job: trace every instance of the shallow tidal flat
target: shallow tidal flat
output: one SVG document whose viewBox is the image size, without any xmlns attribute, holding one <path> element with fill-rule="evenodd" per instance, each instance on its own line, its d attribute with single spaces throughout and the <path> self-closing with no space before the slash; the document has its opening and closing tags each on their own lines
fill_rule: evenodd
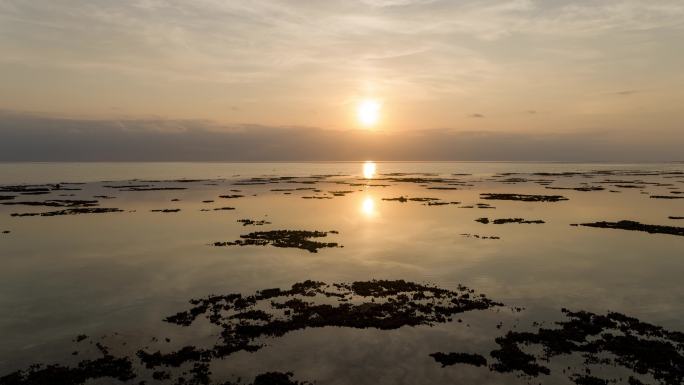
<svg viewBox="0 0 684 385">
<path fill-rule="evenodd" d="M 26 180 L 0 180 L 0 384 L 351 384 L 681 384 L 684 379 L 684 290 L 681 280 L 684 268 L 684 168 L 680 165 L 596 165 L 448 163 L 334 163 L 330 164 L 186 164 L 175 172 L 171 165 L 104 167 L 98 178 L 71 170 L 69 165 L 52 165 L 48 174 L 37 164 L 26 170 Z"/>
</svg>

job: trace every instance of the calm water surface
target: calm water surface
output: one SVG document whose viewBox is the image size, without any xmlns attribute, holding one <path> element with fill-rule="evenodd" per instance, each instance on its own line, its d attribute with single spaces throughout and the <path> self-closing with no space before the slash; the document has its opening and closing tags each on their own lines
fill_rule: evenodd
<svg viewBox="0 0 684 385">
<path fill-rule="evenodd" d="M 229 164 L 221 163 L 107 164 L 0 164 L 0 185 L 59 183 L 74 190 L 57 190 L 45 195 L 0 194 L 17 196 L 11 201 L 43 201 L 47 199 L 96 199 L 100 206 L 123 209 L 118 213 L 51 216 L 10 216 L 14 213 L 45 212 L 61 208 L 0 204 L 0 233 L 0 376 L 36 362 L 76 363 L 74 337 L 80 334 L 103 339 L 122 352 L 134 352 L 156 337 L 172 339 L 166 350 L 214 340 L 217 332 L 207 324 L 185 329 L 162 321 L 164 317 L 188 308 L 188 300 L 213 294 L 249 293 L 268 288 L 288 288 L 294 283 L 310 279 L 332 283 L 396 278 L 455 290 L 460 283 L 507 305 L 524 307 L 524 311 L 472 312 L 462 315 L 462 321 L 387 330 L 344 328 L 310 328 L 263 340 L 267 346 L 255 353 L 239 352 L 214 365 L 213 374 L 249 378 L 266 371 L 293 371 L 299 380 L 315 380 L 320 384 L 441 384 L 445 383 L 494 384 L 527 383 L 524 379 L 471 366 L 442 367 L 428 355 L 438 351 L 467 351 L 485 355 L 495 347 L 494 338 L 513 328 L 528 328 L 532 322 L 561 320 L 560 308 L 597 312 L 617 311 L 672 330 L 684 331 L 684 237 L 664 234 L 570 226 L 575 223 L 628 220 L 671 226 L 684 226 L 684 221 L 668 217 L 684 216 L 684 199 L 653 199 L 652 195 L 678 196 L 684 187 L 684 166 L 675 164 L 405 163 L 363 163 Z M 215 241 L 233 241 L 250 232 L 278 229 L 337 231 L 324 241 L 340 243 L 344 248 L 324 248 L 314 254 L 302 249 L 265 246 L 213 247 Z M 480 193 L 508 193 L 562 195 L 569 200 L 558 202 L 530 202 L 481 199 Z M 543 220 L 543 224 L 484 224 L 474 221 L 480 217 Z M 130 184 L 186 188 L 182 190 L 129 191 L 105 186 Z M 418 201 L 401 202 L 382 199 L 401 197 L 429 197 L 456 204 L 430 206 Z M 252 178 L 299 177 L 268 184 L 244 184 Z M 602 186 L 600 191 L 556 190 L 547 187 Z M 236 220 L 246 218 L 271 222 L 262 226 L 244 226 Z M 399 180 L 407 178 L 447 178 L 451 183 Z M 175 213 L 150 212 L 155 209 L 181 209 Z M 496 209 L 476 208 L 478 203 L 488 203 Z M 218 198 L 226 194 L 244 195 L 233 199 Z M 329 191 L 352 191 L 337 197 Z M 560 375 L 553 383 L 570 383 Z M 213 211 L 228 205 L 236 210 Z M 271 191 L 306 188 L 319 190 Z M 177 179 L 199 179 L 194 182 L 181 182 Z M 333 199 L 302 199 L 313 196 Z"/>
</svg>

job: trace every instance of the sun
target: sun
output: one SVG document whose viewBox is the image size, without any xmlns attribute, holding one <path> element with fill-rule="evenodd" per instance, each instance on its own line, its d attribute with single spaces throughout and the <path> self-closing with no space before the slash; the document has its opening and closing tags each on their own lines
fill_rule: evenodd
<svg viewBox="0 0 684 385">
<path fill-rule="evenodd" d="M 367 127 L 373 126 L 377 124 L 379 120 L 380 116 L 381 105 L 377 100 L 373 99 L 364 99 L 358 104 L 357 111 L 357 117 L 360 124 Z"/>
</svg>

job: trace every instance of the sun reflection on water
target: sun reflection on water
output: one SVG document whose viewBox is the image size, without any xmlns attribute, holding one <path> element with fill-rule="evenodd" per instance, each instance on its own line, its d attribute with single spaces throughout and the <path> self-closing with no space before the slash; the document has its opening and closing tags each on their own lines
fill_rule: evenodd
<svg viewBox="0 0 684 385">
<path fill-rule="evenodd" d="M 368 196 L 362 200 L 361 211 L 365 216 L 370 217 L 374 216 L 376 213 L 375 202 L 372 197 Z"/>
<path fill-rule="evenodd" d="M 363 175 L 365 179 L 371 179 L 375 176 L 376 172 L 376 163 L 371 161 L 366 161 L 363 165 Z"/>
</svg>

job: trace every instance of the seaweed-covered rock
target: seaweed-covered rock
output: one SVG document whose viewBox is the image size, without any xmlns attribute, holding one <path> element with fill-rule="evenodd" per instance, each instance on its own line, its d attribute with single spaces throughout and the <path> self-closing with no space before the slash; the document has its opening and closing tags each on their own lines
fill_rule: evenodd
<svg viewBox="0 0 684 385">
<path fill-rule="evenodd" d="M 93 380 L 106 378 L 123 382 L 136 378 L 131 360 L 126 357 L 115 357 L 103 351 L 103 357 L 93 360 L 85 360 L 80 362 L 75 366 L 64 366 L 56 364 L 50 365 L 34 365 L 27 369 L 15 372 L 0 378 L 0 385 L 80 385 Z"/>
<path fill-rule="evenodd" d="M 278 337 L 297 330 L 330 326 L 390 330 L 406 326 L 430 325 L 449 321 L 453 315 L 474 310 L 482 310 L 502 305 L 459 285 L 455 291 L 401 280 L 373 280 L 328 285 L 322 282 L 306 281 L 294 284 L 289 290 L 267 289 L 248 296 L 238 294 L 216 295 L 190 301 L 193 306 L 189 309 L 166 318 L 167 322 L 183 326 L 191 326 L 201 315 L 222 330 L 215 346 L 210 349 L 201 349 L 190 345 L 170 353 L 138 351 L 138 356 L 148 368 L 163 366 L 176 367 L 184 363 L 210 360 L 227 356 L 239 351 L 256 351 L 262 347 L 260 340 L 266 337 Z"/>
<path fill-rule="evenodd" d="M 490 221 L 488 218 L 484 217 L 483 218 L 479 218 L 474 221 L 479 222 L 485 224 L 489 224 L 490 222 L 494 224 L 506 224 L 510 223 L 525 224 L 542 224 L 546 223 L 542 220 L 526 220 L 522 218 L 504 218 L 494 219 Z"/>
<path fill-rule="evenodd" d="M 72 208 L 61 210 L 36 213 L 12 213 L 11 216 L 16 217 L 22 217 L 41 216 L 46 217 L 68 215 L 92 214 L 115 213 L 122 212 L 125 211 L 117 208 L 109 208 L 95 207 L 93 208 L 87 207 L 83 208 Z"/>
<path fill-rule="evenodd" d="M 311 240 L 311 238 L 319 238 L 326 237 L 329 232 L 319 231 L 293 230 L 272 230 L 270 231 L 264 231 L 254 232 L 240 236 L 241 239 L 230 242 L 215 242 L 213 246 L 248 246 L 252 245 L 259 246 L 264 246 L 269 245 L 281 248 L 297 248 L 306 250 L 313 253 L 318 252 L 318 249 L 340 247 L 336 242 L 320 242 Z"/>
<path fill-rule="evenodd" d="M 501 193 L 483 193 L 479 195 L 481 199 L 490 200 L 509 200 L 531 202 L 556 202 L 569 200 L 566 197 L 558 195 L 533 195 L 523 194 Z"/>
<path fill-rule="evenodd" d="M 684 380 L 684 333 L 668 330 L 616 312 L 611 312 L 604 315 L 585 311 L 572 311 L 563 309 L 566 320 L 557 322 L 554 328 L 538 327 L 536 331 L 510 331 L 494 340 L 499 347 L 489 353 L 493 360 L 489 368 L 492 372 L 513 373 L 529 377 L 563 375 L 578 385 L 597 385 L 613 383 L 635 385 L 644 384 L 639 378 L 650 377 L 657 383 L 663 385 L 683 384 Z M 632 373 L 625 383 L 623 375 L 617 378 L 599 378 L 591 375 L 591 369 L 609 369 L 607 373 L 615 373 L 615 366 Z M 469 358 L 461 353 L 436 353 L 431 355 L 445 367 L 452 357 L 456 362 Z M 549 366 L 564 366 L 562 373 L 553 373 Z M 548 381 L 538 381 L 542 384 L 557 383 L 558 378 L 548 376 Z M 562 365 L 546 365 L 555 361 Z"/>
<path fill-rule="evenodd" d="M 267 224 L 271 224 L 272 223 L 265 220 L 260 220 L 242 219 L 238 219 L 237 222 L 243 224 L 243 226 L 262 226 Z"/>
<path fill-rule="evenodd" d="M 471 365 L 476 366 L 486 366 L 487 362 L 486 358 L 481 355 L 477 354 L 463 353 L 450 353 L 446 354 L 441 352 L 430 354 L 431 358 L 432 357 L 444 367 L 454 365 L 458 363 Z"/>
<path fill-rule="evenodd" d="M 573 226 L 579 226 L 614 229 L 648 232 L 654 234 L 654 233 L 684 236 L 684 227 L 643 224 L 639 222 L 628 220 L 623 220 L 616 222 L 610 222 L 604 221 L 589 223 L 573 224 Z"/>
</svg>

